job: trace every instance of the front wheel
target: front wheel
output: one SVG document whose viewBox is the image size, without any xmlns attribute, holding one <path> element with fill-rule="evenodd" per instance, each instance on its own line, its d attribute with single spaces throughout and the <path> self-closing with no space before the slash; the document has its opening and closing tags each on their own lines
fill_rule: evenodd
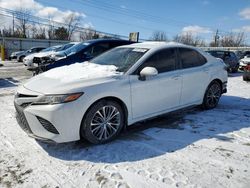
<svg viewBox="0 0 250 188">
<path fill-rule="evenodd" d="M 216 107 L 218 103 L 221 96 L 222 92 L 220 84 L 216 81 L 213 81 L 208 87 L 205 94 L 203 101 L 203 104 L 202 105 L 204 109 L 211 109 Z"/>
<path fill-rule="evenodd" d="M 110 101 L 102 100 L 98 102 L 91 106 L 84 118 L 81 127 L 81 136 L 85 138 L 90 142 L 94 144 L 100 144 L 105 143 L 112 140 L 113 139 L 119 134 L 123 127 L 125 123 L 124 119 L 125 117 L 123 110 L 120 105 L 116 102 L 114 101 Z"/>
<path fill-rule="evenodd" d="M 22 56 L 20 57 L 18 62 L 23 62 L 23 61 L 25 57 L 26 56 Z"/>
</svg>

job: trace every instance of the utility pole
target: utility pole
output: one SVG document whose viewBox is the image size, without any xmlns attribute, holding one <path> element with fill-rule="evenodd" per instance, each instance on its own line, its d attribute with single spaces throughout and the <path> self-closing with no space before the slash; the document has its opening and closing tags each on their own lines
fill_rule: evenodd
<svg viewBox="0 0 250 188">
<path fill-rule="evenodd" d="M 4 30 L 2 30 L 2 45 L 0 46 L 1 58 L 3 62 L 5 59 L 5 51 L 4 47 L 5 45 L 4 34 Z"/>
<path fill-rule="evenodd" d="M 214 40 L 215 44 L 216 47 L 218 47 L 219 43 L 218 45 L 218 41 L 220 37 L 219 36 L 219 32 L 217 28 Z"/>
<path fill-rule="evenodd" d="M 14 29 L 15 25 L 14 27 L 15 22 L 14 17 L 15 19 L 14 15 L 14 11 L 13 14 L 13 25 L 12 29 L 13 35 L 14 37 L 14 33 L 15 29 L 14 31 L 15 27 Z"/>
</svg>

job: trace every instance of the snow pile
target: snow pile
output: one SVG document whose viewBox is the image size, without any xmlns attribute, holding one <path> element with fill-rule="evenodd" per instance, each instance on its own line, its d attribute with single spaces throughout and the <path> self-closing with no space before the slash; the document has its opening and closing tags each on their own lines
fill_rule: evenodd
<svg viewBox="0 0 250 188">
<path fill-rule="evenodd" d="M 117 67 L 113 65 L 100 65 L 87 62 L 83 62 L 85 63 L 77 63 L 67 66 L 60 67 L 58 68 L 52 69 L 40 75 L 43 76 L 41 77 L 56 79 L 60 80 L 62 82 L 71 82 L 72 80 L 83 79 L 96 78 L 110 76 L 121 74 L 121 73 L 116 71 Z"/>
</svg>

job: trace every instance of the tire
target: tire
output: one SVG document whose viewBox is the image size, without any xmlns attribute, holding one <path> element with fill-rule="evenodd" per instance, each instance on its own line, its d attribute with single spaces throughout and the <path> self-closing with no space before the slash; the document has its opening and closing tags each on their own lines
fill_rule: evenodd
<svg viewBox="0 0 250 188">
<path fill-rule="evenodd" d="M 222 93 L 221 85 L 216 81 L 212 81 L 214 82 L 211 82 L 207 88 L 206 92 L 205 93 L 202 106 L 204 110 L 212 109 L 216 107 L 218 103 Z"/>
<path fill-rule="evenodd" d="M 20 57 L 18 62 L 23 62 L 23 60 L 25 57 L 26 56 L 22 56 Z"/>
<path fill-rule="evenodd" d="M 248 81 L 247 77 L 243 75 L 243 81 Z"/>
<path fill-rule="evenodd" d="M 122 108 L 117 102 L 113 101 L 102 100 L 98 102 L 94 104 L 93 104 L 87 112 L 82 122 L 80 132 L 81 136 L 88 140 L 90 142 L 94 144 L 102 144 L 110 141 L 114 139 L 120 132 L 124 126 L 125 124 L 125 117 L 124 112 Z M 110 119 L 111 115 L 112 116 L 114 117 Z"/>
</svg>

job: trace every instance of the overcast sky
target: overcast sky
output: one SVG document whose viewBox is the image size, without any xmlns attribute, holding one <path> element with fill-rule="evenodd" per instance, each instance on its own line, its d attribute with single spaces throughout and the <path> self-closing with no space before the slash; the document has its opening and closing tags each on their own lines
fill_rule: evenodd
<svg viewBox="0 0 250 188">
<path fill-rule="evenodd" d="M 128 36 L 128 33 L 136 31 L 140 32 L 140 37 L 146 39 L 150 37 L 155 30 L 165 31 L 169 39 L 175 35 L 185 32 L 191 32 L 201 37 L 207 41 L 211 39 L 218 28 L 220 36 L 229 32 L 235 32 L 244 31 L 247 35 L 247 42 L 250 43 L 250 0 L 166 0 L 92 0 L 8 0 L 0 0 L 0 7 L 4 7 L 10 9 L 16 9 L 21 7 L 31 9 L 36 16 L 48 18 L 49 17 L 59 22 L 63 22 L 65 17 L 72 12 L 74 12 L 82 17 L 82 25 L 86 27 L 90 26 L 97 30 L 112 33 Z"/>
</svg>

